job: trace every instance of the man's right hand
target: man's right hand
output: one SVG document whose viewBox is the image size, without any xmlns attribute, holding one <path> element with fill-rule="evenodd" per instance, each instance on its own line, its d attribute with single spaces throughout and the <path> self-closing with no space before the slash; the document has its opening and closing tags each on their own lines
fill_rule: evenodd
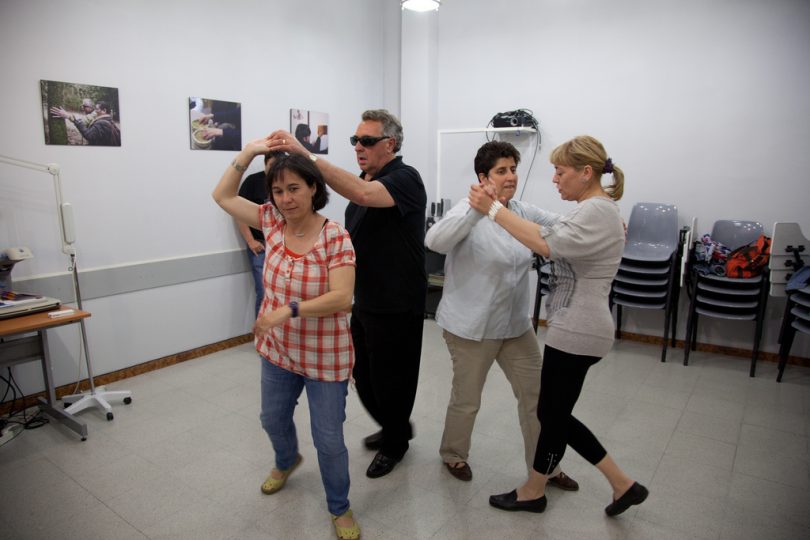
<svg viewBox="0 0 810 540">
<path fill-rule="evenodd" d="M 268 138 L 270 141 L 270 148 L 275 151 L 282 151 L 291 154 L 298 154 L 308 156 L 311 152 L 307 149 L 289 132 L 282 130 L 277 130 L 271 134 Z"/>
<path fill-rule="evenodd" d="M 260 253 L 264 252 L 264 245 L 260 242 L 254 239 L 248 242 L 248 247 L 256 256 Z"/>
</svg>

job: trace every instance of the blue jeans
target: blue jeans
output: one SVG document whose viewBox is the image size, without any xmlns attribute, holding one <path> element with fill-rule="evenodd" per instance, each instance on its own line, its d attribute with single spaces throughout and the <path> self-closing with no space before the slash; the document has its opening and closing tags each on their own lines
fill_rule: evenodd
<svg viewBox="0 0 810 540">
<path fill-rule="evenodd" d="M 294 463 L 299 450 L 293 414 L 302 390 L 306 388 L 310 412 L 311 431 L 318 457 L 320 472 L 326 495 L 328 509 L 331 514 L 338 516 L 349 510 L 348 494 L 350 485 L 348 462 L 348 453 L 343 436 L 343 427 L 348 381 L 328 382 L 313 380 L 278 367 L 261 357 L 261 422 L 271 441 L 275 454 L 275 467 L 280 470 L 289 469 Z"/>
<path fill-rule="evenodd" d="M 254 283 L 255 295 L 255 317 L 257 317 L 264 297 L 263 268 L 265 257 L 265 252 L 263 251 L 258 254 L 254 254 L 252 250 L 248 248 L 247 253 Z"/>
</svg>

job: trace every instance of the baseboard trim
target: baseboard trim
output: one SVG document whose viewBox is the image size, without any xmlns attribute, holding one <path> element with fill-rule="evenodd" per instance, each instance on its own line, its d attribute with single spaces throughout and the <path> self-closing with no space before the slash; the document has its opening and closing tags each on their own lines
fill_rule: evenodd
<svg viewBox="0 0 810 540">
<path fill-rule="evenodd" d="M 247 343 L 253 340 L 253 334 L 246 334 L 171 355 L 94 377 L 95 386 L 101 386 L 153 371 Z M 36 405 L 39 397 L 46 398 L 46 391 L 23 397 L 21 405 L 18 398 L 16 409 L 26 408 Z M 76 392 L 76 382 L 70 384 L 57 387 L 55 391 L 57 399 Z M 12 402 L 0 403 L 0 415 L 8 415 L 12 406 Z M 79 384 L 79 391 L 89 390 L 89 379 L 83 379 Z"/>
<path fill-rule="evenodd" d="M 253 334 L 245 334 L 164 357 L 102 375 L 96 376 L 94 381 L 96 386 L 101 386 L 146 373 L 247 343 L 253 341 Z M 697 351 L 747 358 L 750 359 L 753 350 L 709 344 L 697 343 Z M 659 336 L 653 336 L 622 331 L 621 339 L 632 341 L 659 345 L 663 346 L 663 338 Z M 57 399 L 74 392 L 77 383 L 73 383 L 57 387 L 56 392 Z M 788 356 L 788 364 L 806 367 L 810 367 L 810 358 Z M 26 408 L 36 405 L 37 398 L 47 396 L 45 391 L 22 398 Z M 760 351 L 758 361 L 764 361 L 778 363 L 778 354 L 764 351 Z M 7 415 L 13 403 L 7 402 L 0 405 L 0 415 Z M 89 381 L 85 379 L 80 382 L 79 391 L 89 390 Z M 673 348 L 684 349 L 684 340 L 676 340 L 676 344 Z M 538 321 L 538 326 L 547 326 L 546 321 L 542 319 Z"/>
<path fill-rule="evenodd" d="M 746 358 L 750 359 L 753 353 L 753 349 L 738 348 L 697 342 L 696 351 Z M 621 331 L 621 339 L 631 341 L 653 344 L 663 346 L 664 341 L 662 337 Z M 796 365 L 806 367 L 810 367 L 810 358 L 800 357 L 792 355 L 788 357 L 788 365 Z M 759 351 L 758 362 L 763 361 L 778 363 L 779 361 L 778 354 L 773 352 Z M 676 340 L 674 348 L 670 344 L 670 348 L 684 349 L 684 340 Z M 546 320 L 540 319 L 537 324 L 543 327 L 547 327 Z"/>
</svg>

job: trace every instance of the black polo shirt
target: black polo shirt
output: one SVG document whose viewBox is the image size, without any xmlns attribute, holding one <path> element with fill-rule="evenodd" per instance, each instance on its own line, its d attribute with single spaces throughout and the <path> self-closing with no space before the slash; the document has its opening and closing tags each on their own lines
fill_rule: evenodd
<svg viewBox="0 0 810 540">
<path fill-rule="evenodd" d="M 383 313 L 424 312 L 427 278 L 425 268 L 425 214 L 427 198 L 423 182 L 417 170 L 403 163 L 401 157 L 395 157 L 373 178 L 383 184 L 395 202 L 394 207 L 384 208 L 362 207 L 350 202 L 345 213 L 345 222 L 356 252 L 355 306 L 364 311 Z"/>
<path fill-rule="evenodd" d="M 238 194 L 242 197 L 260 205 L 265 203 L 267 199 L 267 193 L 265 176 L 265 172 L 257 172 L 246 177 L 239 189 Z M 253 238 L 260 242 L 264 243 L 264 238 L 262 232 L 251 227 L 250 228 Z"/>
</svg>

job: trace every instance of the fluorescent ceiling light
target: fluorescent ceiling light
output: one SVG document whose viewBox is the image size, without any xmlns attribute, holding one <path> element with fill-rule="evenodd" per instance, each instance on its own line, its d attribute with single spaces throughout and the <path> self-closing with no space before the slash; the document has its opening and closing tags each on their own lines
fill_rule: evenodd
<svg viewBox="0 0 810 540">
<path fill-rule="evenodd" d="M 421 12 L 438 10 L 441 0 L 401 0 L 401 8 Z"/>
</svg>

